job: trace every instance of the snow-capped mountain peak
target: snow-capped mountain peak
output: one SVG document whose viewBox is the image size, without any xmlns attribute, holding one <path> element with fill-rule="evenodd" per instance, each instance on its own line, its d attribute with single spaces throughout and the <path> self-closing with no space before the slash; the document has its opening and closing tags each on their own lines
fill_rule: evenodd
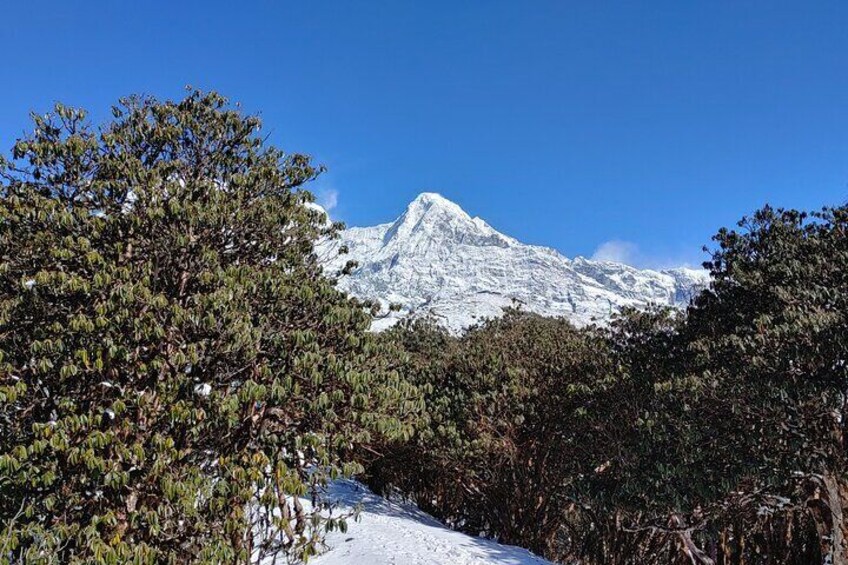
<svg viewBox="0 0 848 565">
<path fill-rule="evenodd" d="M 316 250 L 333 273 L 350 260 L 356 260 L 360 268 L 340 280 L 340 287 L 356 296 L 403 305 L 401 312 L 376 324 L 375 329 L 385 327 L 405 316 L 433 315 L 452 330 L 461 330 L 482 318 L 500 315 L 504 307 L 517 304 L 539 314 L 566 316 L 579 325 L 605 320 L 621 306 L 644 306 L 650 303 L 681 305 L 688 301 L 695 288 L 707 284 L 706 272 L 689 269 L 676 269 L 663 271 L 643 270 L 618 263 L 595 261 L 579 257 L 572 260 L 549 248 L 524 244 L 497 231 L 480 218 L 473 218 L 458 205 L 436 193 L 426 192 L 415 198 L 395 221 L 371 227 L 353 227 L 342 232 L 340 240 L 321 243 Z M 339 245 L 349 248 L 349 254 L 338 256 Z"/>
<path fill-rule="evenodd" d="M 464 220 L 471 220 L 470 216 L 458 205 L 439 194 L 434 192 L 423 192 L 416 197 L 413 201 L 409 203 L 405 212 L 399 219 L 408 218 L 417 222 L 430 212 L 444 216 L 452 216 Z"/>
<path fill-rule="evenodd" d="M 451 241 L 458 243 L 471 243 L 508 245 L 510 239 L 499 233 L 479 218 L 472 218 L 461 207 L 437 193 L 425 192 L 416 197 L 407 207 L 403 214 L 395 220 L 385 232 L 384 243 L 388 245 L 395 241 L 407 244 L 410 240 Z"/>
</svg>

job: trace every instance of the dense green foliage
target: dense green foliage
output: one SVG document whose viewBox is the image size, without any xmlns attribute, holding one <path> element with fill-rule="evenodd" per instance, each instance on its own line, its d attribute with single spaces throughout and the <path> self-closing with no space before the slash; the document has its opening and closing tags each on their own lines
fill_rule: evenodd
<svg viewBox="0 0 848 565">
<path fill-rule="evenodd" d="M 406 349 L 410 357 L 402 372 L 427 394 L 428 422 L 412 443 L 382 448 L 383 455 L 368 463 L 370 482 L 382 490 L 396 489 L 457 527 L 528 547 L 556 560 L 598 563 L 775 563 L 846 562 L 848 558 L 848 491 L 845 432 L 848 403 L 848 237 L 848 208 L 827 209 L 812 215 L 766 208 L 740 223 L 739 231 L 721 230 L 709 266 L 713 279 L 712 287 L 696 298 L 686 313 L 625 311 L 609 328 L 574 329 L 567 322 L 514 312 L 454 337 L 426 323 L 407 324 L 391 331 L 383 338 Z"/>
<path fill-rule="evenodd" d="M 262 143 L 257 118 L 245 117 L 218 95 L 192 92 L 179 103 L 131 97 L 113 109 L 114 121 L 96 130 L 86 125 L 84 112 L 58 105 L 54 113 L 34 118 L 34 131 L 15 145 L 12 160 L 0 164 L 0 560 L 59 563 L 246 562 L 277 551 L 291 558 L 315 553 L 322 529 L 343 526 L 299 502 L 329 477 L 358 469 L 350 454 L 380 438 L 410 436 L 409 416 L 419 408 L 419 395 L 390 368 L 368 328 L 372 317 L 363 304 L 345 297 L 322 274 L 311 249 L 316 237 L 331 237 L 337 228 L 308 205 L 313 196 L 300 188 L 320 172 L 305 155 L 283 153 Z"/>
<path fill-rule="evenodd" d="M 404 323 L 381 335 L 369 334 L 372 306 L 345 296 L 322 273 L 312 243 L 337 232 L 303 187 L 321 172 L 305 155 L 283 153 L 262 143 L 258 119 L 244 116 L 217 95 L 192 92 L 180 103 L 133 98 L 120 102 L 110 123 L 96 131 L 86 124 L 84 112 L 61 106 L 36 121 L 0 170 L 0 560 L 33 563 L 249 562 L 274 553 L 292 562 L 316 553 L 325 530 L 346 527 L 342 516 L 329 517 L 318 493 L 329 478 L 363 470 L 372 487 L 409 498 L 455 527 L 529 548 L 564 563 L 848 563 L 848 464 L 845 440 L 848 390 L 848 206 L 809 214 L 765 208 L 715 237 L 710 285 L 685 311 L 623 311 L 609 327 L 583 327 L 514 310 L 456 336 L 425 320 Z"/>
<path fill-rule="evenodd" d="M 415 496 L 416 503 L 452 524 L 475 533 L 483 532 L 543 553 L 553 543 L 563 516 L 567 514 L 574 495 L 570 478 L 587 471 L 583 463 L 592 460 L 593 442 L 579 442 L 581 433 L 590 431 L 593 418 L 588 393 L 591 387 L 601 387 L 617 371 L 608 356 L 597 354 L 606 347 L 600 334 L 575 330 L 567 321 L 511 312 L 456 339 L 425 321 L 395 328 L 388 338 L 401 341 L 409 353 L 409 361 L 402 371 L 425 391 L 430 421 L 413 443 L 388 448 L 391 455 L 376 461 L 370 468 L 376 486 L 390 485 Z"/>
</svg>

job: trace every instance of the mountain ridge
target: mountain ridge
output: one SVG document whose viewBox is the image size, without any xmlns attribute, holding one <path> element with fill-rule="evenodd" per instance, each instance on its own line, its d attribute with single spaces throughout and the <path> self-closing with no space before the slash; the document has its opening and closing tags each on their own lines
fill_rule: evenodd
<svg viewBox="0 0 848 565">
<path fill-rule="evenodd" d="M 526 244 L 496 230 L 479 217 L 473 217 L 455 203 L 437 193 L 425 192 L 416 197 L 394 221 L 368 227 L 354 227 L 341 231 L 339 239 L 319 242 L 315 250 L 328 273 L 338 272 L 350 259 L 359 264 L 351 274 L 340 278 L 339 287 L 359 298 L 377 300 L 384 304 L 401 303 L 401 310 L 375 322 L 374 329 L 381 330 L 406 317 L 431 315 L 452 331 L 458 332 L 484 318 L 500 315 L 504 307 L 517 304 L 531 312 L 553 316 L 565 316 L 577 325 L 606 322 L 615 311 L 624 306 L 644 307 L 651 303 L 681 306 L 700 288 L 709 282 L 705 271 L 683 267 L 661 270 L 639 269 L 625 264 L 577 257 L 572 260 L 550 247 Z M 347 246 L 348 254 L 337 254 L 341 246 Z"/>
</svg>

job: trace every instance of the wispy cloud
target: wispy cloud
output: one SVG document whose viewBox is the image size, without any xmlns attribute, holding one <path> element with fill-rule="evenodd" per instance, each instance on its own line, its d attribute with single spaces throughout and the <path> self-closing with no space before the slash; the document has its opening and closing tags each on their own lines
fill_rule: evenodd
<svg viewBox="0 0 848 565">
<path fill-rule="evenodd" d="M 601 244 L 593 253 L 592 259 L 598 261 L 610 261 L 628 264 L 635 264 L 639 255 L 639 250 L 637 245 L 631 242 L 619 240 L 611 240 Z"/>
<path fill-rule="evenodd" d="M 334 209 L 338 204 L 339 193 L 337 189 L 324 187 L 316 190 L 317 203 L 325 209 L 328 213 Z"/>
<path fill-rule="evenodd" d="M 700 268 L 700 257 L 682 253 L 671 256 L 662 256 L 643 252 L 638 245 L 632 242 L 621 240 L 610 240 L 599 245 L 592 255 L 592 259 L 598 261 L 611 261 L 621 263 L 640 268 L 663 269 L 678 267 L 685 267 Z"/>
</svg>

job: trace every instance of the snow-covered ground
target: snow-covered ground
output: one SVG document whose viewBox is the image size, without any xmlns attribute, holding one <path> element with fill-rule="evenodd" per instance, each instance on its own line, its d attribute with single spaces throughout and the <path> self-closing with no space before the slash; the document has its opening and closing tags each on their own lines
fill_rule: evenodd
<svg viewBox="0 0 848 565">
<path fill-rule="evenodd" d="M 349 520 L 349 527 L 346 533 L 334 532 L 327 537 L 328 551 L 316 558 L 310 559 L 309 563 L 316 565 L 479 565 L 486 564 L 519 565 L 548 565 L 548 561 L 535 556 L 526 550 L 511 546 L 502 545 L 490 540 L 469 536 L 449 529 L 430 516 L 410 505 L 393 502 L 374 494 L 364 486 L 354 481 L 338 480 L 329 487 L 328 498 L 338 503 L 341 511 L 361 505 L 362 510 L 357 521 Z"/>
</svg>

